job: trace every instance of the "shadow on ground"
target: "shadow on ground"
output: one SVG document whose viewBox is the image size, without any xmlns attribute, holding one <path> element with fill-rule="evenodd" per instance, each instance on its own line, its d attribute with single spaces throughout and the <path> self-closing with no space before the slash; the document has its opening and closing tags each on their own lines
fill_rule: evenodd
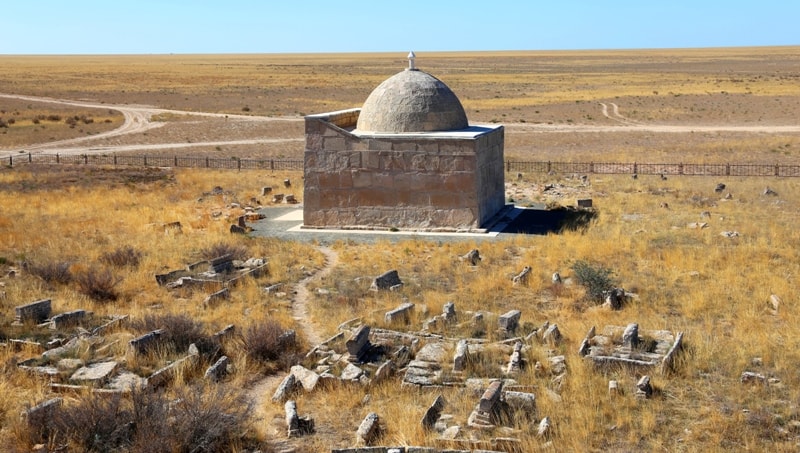
<svg viewBox="0 0 800 453">
<path fill-rule="evenodd" d="M 514 207 L 512 213 L 508 216 L 514 218 L 498 232 L 502 234 L 520 234 L 543 235 L 550 233 L 558 234 L 563 231 L 585 231 L 596 216 L 596 211 L 589 209 L 580 209 L 565 207 L 550 210 Z"/>
</svg>

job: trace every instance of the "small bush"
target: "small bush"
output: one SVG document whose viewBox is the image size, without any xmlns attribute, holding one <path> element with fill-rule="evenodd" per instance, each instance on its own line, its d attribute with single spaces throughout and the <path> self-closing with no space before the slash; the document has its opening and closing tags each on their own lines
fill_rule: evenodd
<svg viewBox="0 0 800 453">
<path fill-rule="evenodd" d="M 123 267 L 127 266 L 132 267 L 136 267 L 139 265 L 142 255 L 143 254 L 130 246 L 122 246 L 111 252 L 107 252 L 100 257 L 100 260 L 106 264 L 118 267 Z"/>
<path fill-rule="evenodd" d="M 232 259 L 241 260 L 247 258 L 249 252 L 246 246 L 237 245 L 220 242 L 201 250 L 200 253 L 201 257 L 208 260 L 220 257 L 228 254 L 232 255 Z"/>
<path fill-rule="evenodd" d="M 578 260 L 572 267 L 576 281 L 586 289 L 586 295 L 587 299 L 598 302 L 603 302 L 606 292 L 612 289 L 615 285 L 615 281 L 612 270 L 601 266 L 591 264 L 582 260 Z"/>
<path fill-rule="evenodd" d="M 118 294 L 116 287 L 119 283 L 121 279 L 113 275 L 112 272 L 106 269 L 101 270 L 90 268 L 75 277 L 80 292 L 95 301 L 103 303 L 117 300 Z"/>
<path fill-rule="evenodd" d="M 277 321 L 268 320 L 263 323 L 252 325 L 243 333 L 244 351 L 251 358 L 255 360 L 264 362 L 275 361 L 279 361 L 285 356 L 290 356 L 295 350 L 297 346 L 295 336 L 289 334 Z"/>
<path fill-rule="evenodd" d="M 249 421 L 252 405 L 237 390 L 221 385 L 210 388 L 198 387 L 179 389 L 174 400 L 168 399 L 166 393 L 149 391 L 142 389 L 132 389 L 131 398 L 124 398 L 118 395 L 106 395 L 88 394 L 69 407 L 61 407 L 56 414 L 50 432 L 56 434 L 50 440 L 69 451 L 98 452 L 166 453 L 173 452 L 193 452 L 204 453 L 238 451 L 249 429 Z"/>
<path fill-rule="evenodd" d="M 129 443 L 135 428 L 132 412 L 120 395 L 113 395 L 101 397 L 91 395 L 82 399 L 76 405 L 68 407 L 61 407 L 57 412 L 53 421 L 54 430 L 60 438 L 57 443 L 64 442 L 75 451 L 96 452 L 116 451 Z"/>
<path fill-rule="evenodd" d="M 70 271 L 71 264 L 69 262 L 61 261 L 53 261 L 55 262 L 37 263 L 31 263 L 27 262 L 23 263 L 23 269 L 29 273 L 39 278 L 48 283 L 55 284 L 66 284 L 72 281 L 73 277 Z"/>
<path fill-rule="evenodd" d="M 55 114 L 51 114 L 46 117 L 46 119 L 49 121 L 57 122 L 61 120 L 63 118 L 59 115 Z"/>
</svg>

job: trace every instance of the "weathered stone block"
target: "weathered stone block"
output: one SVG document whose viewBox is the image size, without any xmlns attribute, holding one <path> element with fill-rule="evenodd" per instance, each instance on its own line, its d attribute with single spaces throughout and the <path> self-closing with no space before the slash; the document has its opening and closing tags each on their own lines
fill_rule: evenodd
<svg viewBox="0 0 800 453">
<path fill-rule="evenodd" d="M 19 323 L 29 322 L 40 323 L 49 317 L 51 313 L 51 299 L 44 299 L 27 304 L 15 307 L 15 321 Z"/>
</svg>

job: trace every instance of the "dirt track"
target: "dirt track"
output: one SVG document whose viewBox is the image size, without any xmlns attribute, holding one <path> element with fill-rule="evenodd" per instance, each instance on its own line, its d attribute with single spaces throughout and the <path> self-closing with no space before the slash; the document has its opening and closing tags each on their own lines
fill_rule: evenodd
<svg viewBox="0 0 800 453">
<path fill-rule="evenodd" d="M 151 120 L 154 115 L 164 114 L 187 115 L 209 118 L 225 118 L 230 120 L 246 122 L 298 122 L 303 120 L 295 117 L 271 117 L 174 110 L 157 108 L 149 106 L 120 104 L 106 104 L 63 99 L 7 94 L 0 93 L 0 97 L 36 102 L 61 104 L 81 107 L 117 110 L 123 114 L 124 122 L 120 127 L 113 130 L 90 136 L 24 146 L 23 148 L 0 151 L 0 157 L 14 155 L 22 151 L 36 153 L 81 154 L 97 154 L 185 148 L 207 146 L 252 145 L 301 141 L 303 137 L 291 138 L 262 138 L 238 140 L 211 140 L 187 143 L 186 141 L 151 144 L 132 144 L 114 145 L 98 144 L 98 139 L 102 139 L 146 132 L 170 124 Z M 618 105 L 614 103 L 599 103 L 598 107 L 605 118 L 615 121 L 619 125 L 543 124 L 515 123 L 505 124 L 509 130 L 540 133 L 587 133 L 649 132 L 662 133 L 725 132 L 735 132 L 764 134 L 800 133 L 800 125 L 769 125 L 705 124 L 680 125 L 652 124 L 632 120 L 621 114 Z"/>
<path fill-rule="evenodd" d="M 90 136 L 24 146 L 25 148 L 0 151 L 0 157 L 16 154 L 21 151 L 36 153 L 41 152 L 65 154 L 95 154 L 115 152 L 146 151 L 150 149 L 172 149 L 202 146 L 247 145 L 293 141 L 299 139 L 279 139 L 271 138 L 244 140 L 196 142 L 190 143 L 180 142 L 151 145 L 119 145 L 115 146 L 79 145 L 83 143 L 124 135 L 142 133 L 169 124 L 151 120 L 154 115 L 165 114 L 188 115 L 203 117 L 224 118 L 241 121 L 300 121 L 296 118 L 268 117 L 173 110 L 137 105 L 105 104 L 63 99 L 7 94 L 0 93 L 0 98 L 5 98 L 46 103 L 52 103 L 90 108 L 118 110 L 125 118 L 121 126 L 113 130 Z"/>
</svg>

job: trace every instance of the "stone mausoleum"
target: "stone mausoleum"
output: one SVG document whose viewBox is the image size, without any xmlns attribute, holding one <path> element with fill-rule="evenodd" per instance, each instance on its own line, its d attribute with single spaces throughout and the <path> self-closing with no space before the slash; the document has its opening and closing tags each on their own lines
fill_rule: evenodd
<svg viewBox="0 0 800 453">
<path fill-rule="evenodd" d="M 504 206 L 504 127 L 497 125 L 485 126 L 469 125 L 463 106 L 451 89 L 437 78 L 416 68 L 413 51 L 409 56 L 409 68 L 384 81 L 369 95 L 362 108 L 305 116 L 304 191 L 303 227 L 338 229 L 388 229 L 434 231 L 477 231 L 487 228 Z"/>
</svg>

